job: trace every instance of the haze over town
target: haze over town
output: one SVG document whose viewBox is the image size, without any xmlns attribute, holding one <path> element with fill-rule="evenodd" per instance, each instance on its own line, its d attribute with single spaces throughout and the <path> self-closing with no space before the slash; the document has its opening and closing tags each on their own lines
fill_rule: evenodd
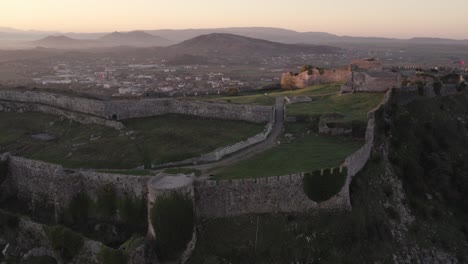
<svg viewBox="0 0 468 264">
<path fill-rule="evenodd" d="M 85 0 L 46 0 L 42 1 L 28 0 L 2 1 L 1 8 L 0 26 L 29 30 L 72 32 L 102 32 L 165 29 L 240 27 L 280 27 L 305 32 L 326 32 L 340 35 L 402 38 L 421 37 L 437 37 L 461 39 L 467 39 L 468 17 L 466 13 L 468 2 L 463 0 L 439 1 L 435 0 L 421 1 L 407 1 L 403 0 L 383 1 L 363 0 L 359 1 L 333 0 L 328 1 L 306 0 L 298 0 L 291 3 L 277 0 L 268 1 L 264 0 L 250 1 L 246 0 L 230 1 L 200 0 L 174 1 L 162 1 L 140 0 L 133 1 L 117 0 L 103 0 L 99 1 Z"/>
</svg>

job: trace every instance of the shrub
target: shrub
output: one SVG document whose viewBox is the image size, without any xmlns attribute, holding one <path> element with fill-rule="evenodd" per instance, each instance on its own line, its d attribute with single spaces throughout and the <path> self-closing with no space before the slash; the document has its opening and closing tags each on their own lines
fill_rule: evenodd
<svg viewBox="0 0 468 264">
<path fill-rule="evenodd" d="M 0 160 L 0 184 L 6 179 L 8 171 L 8 161 L 4 161 Z"/>
<path fill-rule="evenodd" d="M 84 244 L 84 240 L 80 235 L 65 227 L 61 226 L 57 226 L 47 227 L 45 225 L 44 230 L 50 242 L 52 247 L 56 250 L 60 251 L 61 255 L 63 259 L 68 261 L 78 254 L 82 248 Z"/>
<path fill-rule="evenodd" d="M 53 257 L 47 256 L 37 256 L 35 257 L 30 257 L 27 259 L 20 262 L 22 264 L 56 264 L 57 262 Z"/>
<path fill-rule="evenodd" d="M 156 252 L 161 261 L 176 260 L 181 252 L 185 249 L 192 237 L 194 226 L 194 214 L 193 205 L 191 199 L 186 195 L 172 191 L 169 195 L 157 197 L 154 206 L 151 211 L 151 221 L 156 234 Z"/>
<path fill-rule="evenodd" d="M 466 84 L 465 82 L 461 82 L 457 87 L 457 91 L 459 92 L 463 92 L 466 88 Z"/>
<path fill-rule="evenodd" d="M 121 250 L 118 250 L 107 247 L 106 246 L 102 246 L 99 253 L 98 252 L 98 257 L 99 263 L 104 264 L 126 264 L 128 261 L 128 257 L 127 253 Z"/>
<path fill-rule="evenodd" d="M 392 207 L 389 207 L 385 209 L 386 212 L 389 218 L 398 222 L 400 222 L 401 219 L 400 216 L 399 212 Z"/>
<path fill-rule="evenodd" d="M 300 70 L 301 73 L 307 71 L 309 75 L 312 75 L 313 71 L 312 73 L 314 67 L 308 64 L 304 65 L 303 65 Z"/>
<path fill-rule="evenodd" d="M 239 88 L 228 88 L 226 92 L 228 96 L 235 96 L 239 95 L 240 91 Z"/>
<path fill-rule="evenodd" d="M 101 217 L 107 219 L 114 217 L 116 213 L 117 207 L 117 197 L 116 192 L 113 186 L 111 185 L 107 185 L 98 190 L 96 207 L 97 211 L 97 214 Z"/>
<path fill-rule="evenodd" d="M 334 169 L 332 174 L 330 169 L 323 170 L 325 174 L 321 175 L 321 171 L 316 171 L 310 174 L 310 173 L 305 174 L 303 180 L 303 187 L 304 191 L 308 197 L 312 200 L 316 202 L 322 202 L 327 200 L 338 194 L 345 182 L 347 173 L 347 169 L 344 167 L 341 173 L 339 169 Z"/>
<path fill-rule="evenodd" d="M 440 95 L 441 94 L 441 90 L 443 85 L 439 80 L 437 83 L 436 81 L 433 85 L 434 92 L 436 95 Z"/>
<path fill-rule="evenodd" d="M 425 95 L 424 86 L 423 85 L 419 85 L 417 86 L 418 90 L 418 94 L 421 96 L 424 96 Z"/>
<path fill-rule="evenodd" d="M 145 244 L 145 238 L 138 234 L 133 234 L 130 239 L 129 239 L 123 244 L 119 247 L 120 250 L 124 250 L 126 252 L 131 252 L 135 250 L 141 246 Z"/>
<path fill-rule="evenodd" d="M 139 224 L 145 225 L 146 223 L 147 210 L 146 209 L 146 199 L 143 197 L 133 197 L 129 195 L 125 195 L 120 201 L 118 205 L 118 210 L 122 221 L 128 224 L 137 225 L 141 225 Z"/>
<path fill-rule="evenodd" d="M 4 211 L 0 209 L 0 231 L 2 228 L 11 229 L 15 229 L 18 227 L 19 221 L 19 217 L 11 213 Z"/>
<path fill-rule="evenodd" d="M 74 197 L 70 203 L 68 210 L 67 218 L 67 222 L 71 222 L 86 223 L 86 222 L 91 215 L 93 210 L 94 202 L 85 192 L 81 192 Z"/>
</svg>

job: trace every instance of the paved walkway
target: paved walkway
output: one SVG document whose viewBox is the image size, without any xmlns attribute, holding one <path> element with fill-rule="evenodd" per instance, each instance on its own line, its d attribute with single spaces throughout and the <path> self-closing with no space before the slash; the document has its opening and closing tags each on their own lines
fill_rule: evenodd
<svg viewBox="0 0 468 264">
<path fill-rule="evenodd" d="M 199 170 L 202 172 L 202 179 L 211 174 L 215 172 L 216 168 L 220 167 L 224 167 L 252 157 L 253 156 L 271 148 L 277 145 L 277 138 L 281 135 L 284 123 L 284 97 L 276 97 L 275 106 L 275 123 L 273 128 L 270 134 L 267 139 L 259 143 L 239 151 L 227 156 L 220 160 L 215 162 L 205 164 L 186 166 L 186 168 L 191 168 Z"/>
</svg>

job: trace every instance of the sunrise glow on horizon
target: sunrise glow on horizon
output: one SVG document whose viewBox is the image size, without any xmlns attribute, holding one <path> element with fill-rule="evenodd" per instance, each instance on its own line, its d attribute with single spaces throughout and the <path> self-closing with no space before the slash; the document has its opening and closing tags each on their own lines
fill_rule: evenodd
<svg viewBox="0 0 468 264">
<path fill-rule="evenodd" d="M 239 0 L 235 1 L 193 0 L 180 1 L 122 0 L 18 0 L 12 1 L 0 0 L 1 13 L 0 20 L 0 27 L 8 27 L 26 30 L 40 30 L 70 32 L 99 32 L 160 29 L 210 28 L 227 27 L 278 27 L 301 31 L 326 32 L 341 35 L 391 37 L 405 38 L 414 37 L 445 37 L 463 39 L 468 39 L 468 13 L 468 0 L 459 0 L 437 1 L 433 0 L 419 1 L 396 0 L 392 1 L 368 0 L 357 1 L 337 0 L 297 0 L 292 2 L 273 0 Z"/>
</svg>

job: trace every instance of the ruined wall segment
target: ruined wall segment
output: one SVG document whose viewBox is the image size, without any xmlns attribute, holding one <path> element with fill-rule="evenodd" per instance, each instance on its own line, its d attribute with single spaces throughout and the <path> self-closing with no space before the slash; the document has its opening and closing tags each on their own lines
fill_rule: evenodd
<svg viewBox="0 0 468 264">
<path fill-rule="evenodd" d="M 301 89 L 305 88 L 309 86 L 334 83 L 341 82 L 345 82 L 348 78 L 351 72 L 347 69 L 319 69 L 315 68 L 310 71 L 312 72 L 305 71 L 301 73 L 297 74 L 289 73 L 283 73 L 281 79 L 281 88 L 284 89 L 298 88 Z"/>
<path fill-rule="evenodd" d="M 231 120 L 237 120 L 258 123 L 265 123 L 273 121 L 273 107 L 266 106 L 231 104 L 201 102 L 191 101 L 183 101 L 171 99 L 147 99 L 149 100 L 129 101 L 107 101 L 104 115 L 110 118 L 115 117 L 120 120 L 124 119 L 155 116 L 169 114 L 191 115 L 206 118 L 211 118 Z"/>
<path fill-rule="evenodd" d="M 185 101 L 170 99 L 117 100 L 103 101 L 72 97 L 49 93 L 29 91 L 5 90 L 0 90 L 0 101 L 4 101 L 2 108 L 22 108 L 29 111 L 37 111 L 73 117 L 78 121 L 85 123 L 96 123 L 114 126 L 121 126 L 116 123 L 106 122 L 100 119 L 115 120 L 134 118 L 156 116 L 168 114 L 176 114 L 198 116 L 198 117 L 245 121 L 256 123 L 267 123 L 274 120 L 274 107 L 269 106 L 214 103 L 191 101 Z M 22 103 L 16 106 L 11 102 L 18 103 Z M 26 108 L 25 104 L 32 104 Z M 78 113 L 85 114 L 87 115 L 78 115 Z M 6 102 L 10 103 L 8 106 Z"/>
<path fill-rule="evenodd" d="M 17 112 L 21 113 L 26 112 L 38 112 L 42 113 L 55 115 L 64 117 L 82 124 L 93 124 L 100 125 L 113 128 L 119 130 L 125 128 L 124 124 L 120 122 L 99 117 L 71 111 L 53 107 L 47 105 L 32 103 L 27 103 L 8 101 L 4 101 L 0 100 L 0 112 Z"/>
<path fill-rule="evenodd" d="M 310 199 L 305 193 L 303 187 L 303 174 L 295 174 L 286 176 L 228 181 L 207 181 L 195 183 L 195 202 L 197 215 L 203 217 L 227 217 L 245 214 L 268 213 L 297 213 L 304 212 L 315 209 L 346 209 L 347 203 L 347 199 L 341 192 L 331 199 L 322 203 L 318 203 Z"/>
<path fill-rule="evenodd" d="M 77 171 L 65 169 L 61 166 L 44 162 L 13 156 L 9 156 L 9 160 L 7 181 L 0 185 L 0 192 L 11 192 L 12 188 L 15 195 L 21 203 L 25 204 L 32 211 L 45 207 L 53 211 L 58 215 L 64 211 L 78 194 L 85 193 L 92 198 L 96 198 L 102 190 L 112 187 L 118 197 L 126 195 L 133 197 L 146 198 L 146 183 L 149 177 L 141 176 L 136 176 L 101 173 L 93 171 Z"/>
<path fill-rule="evenodd" d="M 0 89 L 0 100 L 10 101 L 14 102 L 33 103 L 47 105 L 54 107 L 60 108 L 66 110 L 78 112 L 98 116 L 102 116 L 105 107 L 103 102 L 101 101 L 94 100 L 76 97 L 70 97 L 56 94 L 52 93 L 42 92 L 26 91 L 10 90 L 6 90 Z"/>
<path fill-rule="evenodd" d="M 401 74 L 383 71 L 382 72 L 370 71 L 369 72 L 353 71 L 349 77 L 346 83 L 342 86 L 341 91 L 342 93 L 361 92 L 376 92 L 378 93 L 385 92 L 394 88 L 401 88 L 401 86 L 403 79 Z"/>
</svg>

